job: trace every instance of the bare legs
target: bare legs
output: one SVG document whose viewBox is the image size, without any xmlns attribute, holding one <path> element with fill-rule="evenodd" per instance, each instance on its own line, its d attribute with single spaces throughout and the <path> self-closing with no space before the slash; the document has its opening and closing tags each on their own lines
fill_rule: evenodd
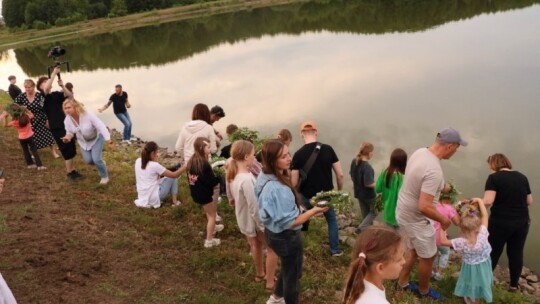
<svg viewBox="0 0 540 304">
<path fill-rule="evenodd" d="M 207 219 L 207 233 L 206 240 L 212 240 L 216 224 L 216 214 L 217 206 L 216 202 L 213 202 L 203 205 L 203 208 L 205 212 Z"/>
<path fill-rule="evenodd" d="M 403 286 L 407 285 L 410 279 L 410 274 L 417 260 L 419 261 L 418 271 L 419 285 L 419 292 L 422 294 L 426 294 L 429 290 L 429 282 L 435 256 L 426 259 L 418 257 L 415 250 L 413 249 L 407 252 L 405 257 L 406 261 L 401 271 L 398 282 L 399 286 Z"/>
</svg>

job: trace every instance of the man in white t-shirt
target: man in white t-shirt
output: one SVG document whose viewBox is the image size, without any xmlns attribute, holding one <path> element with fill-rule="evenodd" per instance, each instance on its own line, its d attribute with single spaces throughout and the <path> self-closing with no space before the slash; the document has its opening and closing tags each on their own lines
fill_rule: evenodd
<svg viewBox="0 0 540 304">
<path fill-rule="evenodd" d="M 440 160 L 451 158 L 460 146 L 466 146 L 467 142 L 463 140 L 457 130 L 450 128 L 445 128 L 438 133 L 434 143 L 428 148 L 421 148 L 414 152 L 408 161 L 403 184 L 399 192 L 396 211 L 396 216 L 401 232 L 405 238 L 407 246 L 406 262 L 400 274 L 398 283 L 404 288 L 416 292 L 421 296 L 437 300 L 442 299 L 441 295 L 429 287 L 429 282 L 433 263 L 437 250 L 435 238 L 435 231 L 429 220 L 433 220 L 441 223 L 441 229 L 446 230 L 450 224 L 450 220 L 438 212 L 436 207 L 441 191 L 445 192 L 449 190 L 444 181 Z M 410 273 L 417 259 L 419 260 L 418 274 L 419 280 L 419 287 L 409 281 Z"/>
</svg>

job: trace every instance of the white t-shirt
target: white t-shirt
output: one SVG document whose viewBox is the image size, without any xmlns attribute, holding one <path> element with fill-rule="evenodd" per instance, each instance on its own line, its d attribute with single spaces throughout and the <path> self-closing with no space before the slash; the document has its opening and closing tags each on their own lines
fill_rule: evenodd
<svg viewBox="0 0 540 304">
<path fill-rule="evenodd" d="M 153 161 L 149 161 L 145 169 L 141 168 L 142 161 L 139 157 L 135 163 L 135 172 L 138 197 L 134 202 L 138 207 L 149 208 L 158 208 L 162 205 L 159 196 L 159 192 L 160 176 L 165 172 L 166 168 L 162 166 L 158 163 Z"/>
<path fill-rule="evenodd" d="M 399 192 L 396 211 L 396 217 L 399 224 L 410 224 L 425 221 L 426 217 L 419 211 L 418 204 L 421 192 L 434 196 L 433 204 L 438 202 L 441 191 L 444 187 L 444 180 L 439 158 L 426 148 L 421 148 L 414 152 L 407 163 L 403 184 Z"/>
<path fill-rule="evenodd" d="M 387 300 L 385 295 L 385 291 L 384 289 L 382 290 L 373 284 L 365 280 L 364 281 L 365 289 L 361 296 L 356 300 L 355 304 L 390 304 Z"/>
</svg>

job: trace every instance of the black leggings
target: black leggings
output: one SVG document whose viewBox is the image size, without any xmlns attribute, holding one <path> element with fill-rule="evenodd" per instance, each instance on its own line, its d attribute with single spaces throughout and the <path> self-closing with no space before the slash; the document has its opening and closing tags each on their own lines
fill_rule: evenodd
<svg viewBox="0 0 540 304">
<path fill-rule="evenodd" d="M 523 267 L 523 255 L 525 243 L 529 229 L 530 222 L 528 218 L 524 219 L 523 218 L 511 219 L 513 218 L 497 219 L 490 217 L 488 227 L 489 234 L 488 240 L 492 248 L 491 257 L 493 270 L 495 268 L 506 243 L 506 250 L 508 259 L 510 274 L 510 286 L 517 287 L 519 278 Z"/>
</svg>

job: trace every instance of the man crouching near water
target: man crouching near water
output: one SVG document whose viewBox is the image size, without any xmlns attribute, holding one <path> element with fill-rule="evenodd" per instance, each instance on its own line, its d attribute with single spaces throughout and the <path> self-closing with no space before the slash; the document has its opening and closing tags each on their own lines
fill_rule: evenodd
<svg viewBox="0 0 540 304">
<path fill-rule="evenodd" d="M 463 140 L 457 130 L 450 128 L 445 128 L 438 133 L 434 143 L 428 148 L 421 148 L 414 152 L 408 162 L 402 187 L 398 196 L 396 215 L 400 230 L 406 240 L 407 250 L 405 263 L 399 277 L 398 284 L 405 290 L 410 290 L 422 297 L 438 300 L 442 299 L 441 295 L 429 287 L 429 282 L 433 264 L 437 250 L 435 236 L 435 230 L 428 219 L 430 219 L 441 223 L 441 229 L 446 230 L 451 224 L 450 220 L 437 211 L 435 205 L 438 201 L 441 191 L 446 192 L 450 191 L 450 187 L 445 185 L 440 160 L 451 158 L 460 146 L 466 146 L 467 142 Z M 410 273 L 417 259 L 419 260 L 418 274 L 419 286 L 409 281 Z"/>
</svg>

